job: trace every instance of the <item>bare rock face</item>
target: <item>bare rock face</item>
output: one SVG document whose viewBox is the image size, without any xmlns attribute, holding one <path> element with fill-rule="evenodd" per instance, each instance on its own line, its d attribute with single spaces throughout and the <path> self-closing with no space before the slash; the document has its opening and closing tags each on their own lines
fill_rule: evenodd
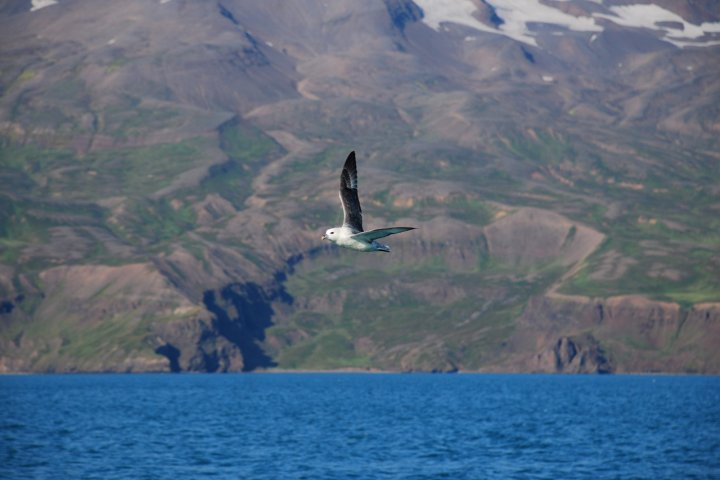
<svg viewBox="0 0 720 480">
<path fill-rule="evenodd" d="M 687 310 L 674 303 L 653 301 L 642 297 L 630 296 L 595 299 L 553 296 L 532 298 L 526 311 L 518 321 L 518 327 L 510 341 L 514 352 L 507 364 L 517 368 L 553 372 L 599 373 L 622 372 L 651 372 L 655 371 L 700 373 L 713 372 L 720 357 L 716 345 L 720 327 L 720 305 L 715 303 L 697 305 Z"/>
<path fill-rule="evenodd" d="M 159 327 L 153 341 L 159 345 L 155 349 L 155 353 L 164 356 L 168 362 L 168 370 L 172 372 L 238 372 L 244 369 L 243 355 L 240 347 L 219 334 L 212 321 L 194 319 L 182 322 L 175 322 Z"/>
<path fill-rule="evenodd" d="M 558 258 L 564 265 L 572 265 L 595 250 L 602 240 L 604 235 L 594 230 L 553 212 L 536 208 L 522 208 L 501 218 L 485 228 L 489 252 L 493 257 L 517 267 L 526 267 Z"/>
<path fill-rule="evenodd" d="M 537 355 L 537 371 L 552 373 L 612 373 L 614 369 L 612 364 L 596 339 L 588 334 L 575 337 L 561 336 L 553 346 Z"/>
<path fill-rule="evenodd" d="M 410 0 L 384 0 L 384 2 L 393 25 L 402 32 L 407 24 L 421 20 L 423 16 L 423 12 L 415 3 Z"/>
</svg>

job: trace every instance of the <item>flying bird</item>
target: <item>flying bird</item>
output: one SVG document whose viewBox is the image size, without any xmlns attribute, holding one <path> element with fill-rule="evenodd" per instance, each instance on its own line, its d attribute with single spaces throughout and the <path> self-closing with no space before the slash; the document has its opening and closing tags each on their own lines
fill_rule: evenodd
<svg viewBox="0 0 720 480">
<path fill-rule="evenodd" d="M 357 188 L 358 182 L 355 153 L 353 150 L 348 156 L 343 167 L 340 179 L 340 187 L 339 194 L 344 214 L 343 226 L 328 229 L 321 238 L 342 247 L 365 252 L 371 252 L 375 251 L 390 252 L 390 247 L 375 240 L 392 235 L 414 229 L 416 227 L 393 227 L 364 231 L 362 224 L 362 213 Z"/>
</svg>

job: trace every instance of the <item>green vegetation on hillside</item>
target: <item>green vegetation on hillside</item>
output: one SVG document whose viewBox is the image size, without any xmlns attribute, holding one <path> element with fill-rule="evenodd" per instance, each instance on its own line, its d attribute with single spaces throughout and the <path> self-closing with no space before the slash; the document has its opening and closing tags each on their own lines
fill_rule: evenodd
<svg viewBox="0 0 720 480">
<path fill-rule="evenodd" d="M 0 353 L 0 369 L 8 351 L 38 370 L 53 370 L 56 360 L 85 369 L 134 356 L 157 359 L 152 346 L 175 342 L 184 349 L 183 368 L 206 369 L 242 349 L 264 349 L 281 368 L 483 369 L 503 365 L 514 355 L 524 355 L 528 366 L 552 369 L 559 338 L 579 337 L 628 363 L 636 353 L 672 357 L 682 348 L 683 364 L 698 368 L 700 354 L 664 338 L 657 344 L 628 328 L 600 334 L 605 298 L 631 294 L 678 303 L 681 319 L 699 302 L 720 302 L 720 171 L 716 49 L 664 47 L 654 35 L 637 45 L 623 37 L 620 24 L 589 45 L 586 37 L 542 28 L 533 32 L 538 48 L 491 35 L 468 36 L 464 28 L 398 28 L 381 8 L 364 13 L 360 4 L 335 6 L 329 14 L 304 16 L 261 2 L 234 2 L 231 17 L 214 3 L 197 2 L 170 21 L 158 21 L 156 4 L 111 2 L 101 10 L 56 7 L 52 14 L 0 14 L 0 21 L 27 35 L 7 36 L 0 45 Z M 363 254 L 335 249 L 319 239 L 322 230 L 343 220 L 336 187 L 343 160 L 351 149 L 358 154 L 360 195 L 366 229 L 405 224 L 419 229 L 389 238 L 392 254 Z M 687 12 L 699 19 L 707 12 L 688 3 Z M 81 12 L 83 28 L 65 28 Z M 701 328 L 694 326 L 689 340 L 700 344 Z M 600 6 L 580 1 L 577 13 Z M 96 286 L 98 291 L 86 297 L 75 292 Z M 682 322 L 670 334 L 681 339 Z M 213 311 L 211 297 L 222 299 Z"/>
</svg>

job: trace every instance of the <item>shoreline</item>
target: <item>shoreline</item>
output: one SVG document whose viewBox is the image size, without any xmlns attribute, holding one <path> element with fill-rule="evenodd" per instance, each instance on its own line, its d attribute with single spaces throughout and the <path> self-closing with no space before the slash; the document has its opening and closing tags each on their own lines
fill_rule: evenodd
<svg viewBox="0 0 720 480">
<path fill-rule="evenodd" d="M 432 371 L 410 370 L 387 370 L 375 369 L 347 368 L 345 369 L 265 369 L 245 372 L 241 371 L 213 372 L 203 372 L 185 371 L 181 372 L 159 371 L 135 372 L 113 371 L 85 371 L 63 372 L 0 372 L 0 377 L 25 376 L 62 376 L 85 375 L 91 376 L 98 375 L 179 375 L 183 376 L 204 375 L 281 375 L 285 374 L 298 375 L 321 375 L 344 374 L 369 375 L 435 375 L 439 376 L 466 375 L 480 375 L 495 376 L 502 375 L 513 376 L 517 375 L 534 376 L 580 377 L 646 376 L 665 377 L 676 376 L 699 377 L 719 377 L 720 373 L 664 372 L 625 372 L 603 373 L 578 373 L 544 372 L 504 371 Z"/>
</svg>

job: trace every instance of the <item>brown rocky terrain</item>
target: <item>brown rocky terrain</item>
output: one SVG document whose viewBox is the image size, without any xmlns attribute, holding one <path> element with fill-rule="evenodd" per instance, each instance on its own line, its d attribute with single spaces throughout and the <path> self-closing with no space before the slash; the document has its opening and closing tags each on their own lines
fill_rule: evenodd
<svg viewBox="0 0 720 480">
<path fill-rule="evenodd" d="M 153 371 L 247 371 L 267 369 L 376 369 L 412 371 L 673 372 L 718 373 L 720 278 L 718 129 L 720 12 L 714 2 L 646 2 L 631 7 L 658 21 L 645 24 L 626 14 L 629 2 L 528 2 L 525 21 L 503 1 L 458 1 L 470 14 L 454 18 L 445 1 L 240 2 L 65 0 L 31 11 L 32 1 L 16 0 L 0 7 L 0 372 Z M 349 150 L 357 150 L 366 228 L 405 223 L 419 229 L 391 239 L 392 253 L 385 256 L 339 251 L 319 241 L 320 233 L 341 220 L 337 191 L 338 170 Z"/>
</svg>

